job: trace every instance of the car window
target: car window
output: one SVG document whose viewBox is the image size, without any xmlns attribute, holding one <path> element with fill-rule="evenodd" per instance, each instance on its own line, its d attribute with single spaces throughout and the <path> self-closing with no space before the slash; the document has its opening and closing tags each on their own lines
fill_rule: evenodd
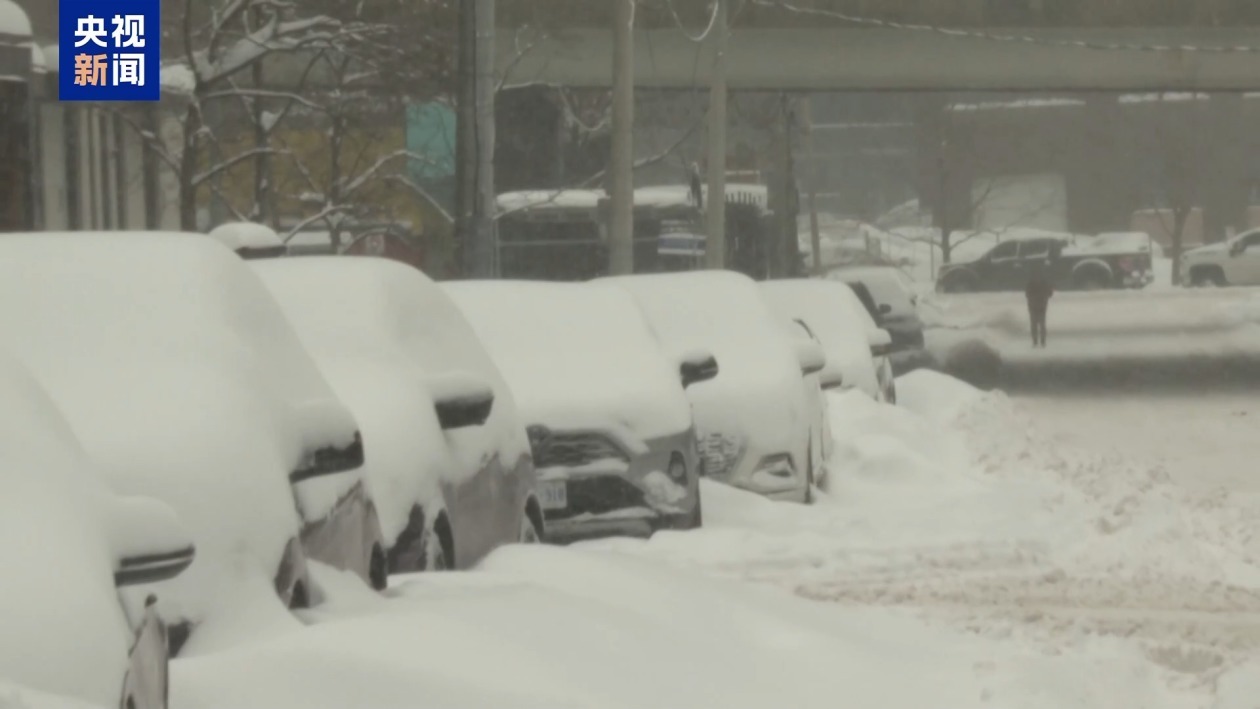
<svg viewBox="0 0 1260 709">
<path fill-rule="evenodd" d="M 990 259 L 1005 259 L 1014 258 L 1018 255 L 1019 242 L 1015 241 L 1011 241 L 1000 244 L 990 251 Z"/>
<path fill-rule="evenodd" d="M 1051 248 L 1052 242 L 1048 240 L 1038 240 L 1020 243 L 1019 253 L 1021 258 L 1026 259 L 1040 259 L 1049 257 Z"/>
</svg>

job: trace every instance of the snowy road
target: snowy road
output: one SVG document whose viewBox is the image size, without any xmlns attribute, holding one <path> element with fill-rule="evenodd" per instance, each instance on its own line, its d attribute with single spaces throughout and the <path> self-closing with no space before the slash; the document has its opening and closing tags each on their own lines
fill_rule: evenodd
<svg viewBox="0 0 1260 709">
<path fill-rule="evenodd" d="M 1245 470 L 1220 449 L 1249 430 L 1233 416 L 1242 399 L 1163 406 L 1118 400 L 1117 408 L 1093 407 L 1090 400 L 1015 399 L 979 391 L 926 371 L 899 380 L 901 405 L 892 408 L 853 392 L 834 399 L 833 426 L 837 439 L 826 492 L 814 507 L 777 503 L 706 481 L 704 530 L 660 533 L 650 540 L 610 539 L 562 549 L 517 547 L 499 551 L 475 572 L 407 579 L 385 599 L 324 576 L 331 603 L 302 615 L 307 627 L 279 630 L 249 646 L 176 661 L 172 694 L 177 709 L 216 709 L 221 706 L 336 707 L 352 700 L 381 706 L 454 707 L 763 707 L 767 706 L 989 709 L 1260 709 L 1260 517 L 1238 495 L 1180 482 L 1195 473 L 1196 452 L 1215 452 L 1225 480 L 1245 478 Z M 1183 435 L 1199 442 L 1184 451 L 1171 442 L 1180 406 L 1192 423 Z"/>
</svg>

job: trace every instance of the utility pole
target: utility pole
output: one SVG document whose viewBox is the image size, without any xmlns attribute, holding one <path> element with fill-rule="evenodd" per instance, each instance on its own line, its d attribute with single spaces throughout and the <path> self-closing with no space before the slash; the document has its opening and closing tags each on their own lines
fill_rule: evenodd
<svg viewBox="0 0 1260 709">
<path fill-rule="evenodd" d="M 610 188 L 611 208 L 609 242 L 609 273 L 615 276 L 634 273 L 633 153 L 634 72 L 633 35 L 635 0 L 615 0 L 616 4 L 613 32 L 613 90 L 612 143 L 610 161 Z"/>
<path fill-rule="evenodd" d="M 479 254 L 475 237 L 478 180 L 477 123 L 476 59 L 477 27 L 475 7 L 471 0 L 466 0 L 458 3 L 456 142 L 455 238 L 460 258 L 458 269 L 464 277 L 470 277 L 476 273 Z"/>
<path fill-rule="evenodd" d="M 478 153 L 477 190 L 478 194 L 475 231 L 479 257 L 474 276 L 481 278 L 493 278 L 499 275 L 497 232 L 496 228 L 497 204 L 494 164 L 496 145 L 495 116 L 495 98 L 497 90 L 494 50 L 495 16 L 495 0 L 476 0 L 477 122 L 477 147 Z"/>
<path fill-rule="evenodd" d="M 706 256 L 707 266 L 712 269 L 724 269 L 726 265 L 726 237 L 725 232 L 727 88 L 726 68 L 728 33 L 728 0 L 715 0 L 717 3 L 715 25 L 712 31 L 712 41 L 714 45 L 714 64 L 710 84 L 708 122 L 708 187 L 706 225 Z"/>
<path fill-rule="evenodd" d="M 494 95 L 496 90 L 493 58 L 494 0 L 465 0 L 459 3 L 458 79 L 456 169 L 456 235 L 461 252 L 463 276 L 473 278 L 491 278 L 497 274 L 494 223 L 495 209 L 494 160 Z"/>
</svg>

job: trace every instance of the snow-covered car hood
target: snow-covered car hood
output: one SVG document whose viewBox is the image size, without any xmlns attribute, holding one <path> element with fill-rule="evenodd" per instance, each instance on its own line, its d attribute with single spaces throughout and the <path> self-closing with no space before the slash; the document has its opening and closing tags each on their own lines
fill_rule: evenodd
<svg viewBox="0 0 1260 709">
<path fill-rule="evenodd" d="M 1229 242 L 1219 242 L 1202 246 L 1187 250 L 1183 254 L 1183 259 L 1228 254 L 1232 244 Z"/>
<path fill-rule="evenodd" d="M 678 369 L 664 355 L 632 297 L 620 289 L 601 284 L 550 284 L 515 282 L 458 282 L 443 286 L 464 313 L 511 384 L 524 421 L 558 430 L 601 430 L 619 438 L 645 441 L 675 435 L 691 428 L 691 414 Z"/>
</svg>

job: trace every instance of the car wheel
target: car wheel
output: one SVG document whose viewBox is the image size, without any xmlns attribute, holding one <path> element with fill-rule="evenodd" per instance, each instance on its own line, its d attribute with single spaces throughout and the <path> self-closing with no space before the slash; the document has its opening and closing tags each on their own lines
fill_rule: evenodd
<svg viewBox="0 0 1260 709">
<path fill-rule="evenodd" d="M 385 555 L 380 546 L 374 546 L 371 555 L 369 569 L 369 579 L 373 589 L 379 591 L 384 590 L 388 585 L 388 568 Z"/>
<path fill-rule="evenodd" d="M 946 278 L 942 285 L 942 291 L 949 294 L 961 294 L 974 292 L 976 290 L 975 285 L 970 277 L 961 275 Z"/>
<path fill-rule="evenodd" d="M 1201 268 L 1193 271 L 1191 275 L 1191 281 L 1193 286 L 1198 287 L 1224 287 L 1226 283 L 1223 272 L 1213 268 Z"/>
<path fill-rule="evenodd" d="M 532 515 L 527 510 L 523 512 L 518 538 L 518 542 L 522 544 L 540 544 L 542 541 L 542 536 Z"/>
<path fill-rule="evenodd" d="M 1110 280 L 1107 275 L 1095 269 L 1092 269 L 1078 275 L 1075 279 L 1075 284 L 1078 289 L 1088 291 L 1093 291 L 1105 289 L 1109 286 Z"/>
<path fill-rule="evenodd" d="M 427 532 L 424 547 L 424 572 L 441 572 L 450 570 L 453 566 L 453 543 L 449 534 L 449 526 L 444 517 L 439 517 L 433 528 Z"/>
</svg>

